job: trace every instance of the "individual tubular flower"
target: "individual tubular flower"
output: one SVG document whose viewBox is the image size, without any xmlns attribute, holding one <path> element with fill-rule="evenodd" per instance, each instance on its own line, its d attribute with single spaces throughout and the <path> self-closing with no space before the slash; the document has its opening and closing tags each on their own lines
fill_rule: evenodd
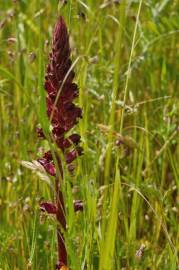
<svg viewBox="0 0 179 270">
<path fill-rule="evenodd" d="M 78 97 L 78 86 L 73 81 L 75 73 L 72 69 L 70 55 L 69 37 L 65 23 L 61 16 L 57 21 L 53 32 L 52 49 L 49 58 L 49 63 L 47 67 L 45 79 L 45 89 L 47 93 L 46 99 L 47 113 L 51 126 L 51 137 L 57 148 L 60 148 L 64 155 L 64 159 L 70 172 L 74 171 L 74 167 L 72 163 L 78 156 L 82 154 L 82 149 L 79 145 L 81 136 L 75 133 L 68 136 L 69 131 L 78 123 L 78 119 L 82 117 L 82 110 L 73 103 L 75 98 Z M 59 177 L 64 178 L 60 158 L 56 152 L 55 155 L 58 162 L 61 175 L 60 177 L 57 175 L 51 151 L 47 151 L 43 157 L 38 159 L 38 162 L 43 166 L 47 173 L 54 177 L 55 177 L 56 203 L 45 202 L 41 203 L 40 207 L 43 212 L 56 215 L 58 223 L 57 233 L 58 251 L 58 262 L 55 268 L 58 270 L 67 265 L 67 254 L 63 234 L 60 225 L 64 231 L 66 228 L 66 222 L 64 201 Z M 83 210 L 83 204 L 80 200 L 75 202 L 74 203 L 74 211 Z M 42 129 L 38 128 L 37 131 L 38 137 L 44 138 L 45 137 Z"/>
<path fill-rule="evenodd" d="M 38 159 L 38 162 L 43 166 L 47 173 L 51 175 L 51 176 L 55 176 L 56 175 L 55 171 L 55 167 L 53 161 L 52 155 L 50 151 L 49 151 L 45 153 L 43 157 Z"/>
</svg>

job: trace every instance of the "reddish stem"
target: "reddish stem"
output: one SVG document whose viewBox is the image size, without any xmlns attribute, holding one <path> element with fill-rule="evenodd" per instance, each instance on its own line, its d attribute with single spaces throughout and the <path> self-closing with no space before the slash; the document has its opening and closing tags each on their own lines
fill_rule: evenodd
<svg viewBox="0 0 179 270">
<path fill-rule="evenodd" d="M 64 200 L 62 192 L 60 189 L 60 180 L 57 176 L 56 178 L 56 198 L 57 212 L 56 217 L 58 222 L 57 229 L 57 235 L 58 253 L 58 261 L 59 259 L 58 266 L 60 267 L 64 265 L 67 265 L 67 253 L 64 239 L 63 232 L 61 231 L 66 230 L 66 222 L 65 211 Z M 59 228 L 62 227 L 62 229 Z"/>
</svg>

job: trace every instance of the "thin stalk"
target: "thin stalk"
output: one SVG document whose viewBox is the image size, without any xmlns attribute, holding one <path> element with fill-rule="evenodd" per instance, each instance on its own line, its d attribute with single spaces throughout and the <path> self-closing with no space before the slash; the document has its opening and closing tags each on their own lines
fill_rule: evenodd
<svg viewBox="0 0 179 270">
<path fill-rule="evenodd" d="M 63 194 L 60 189 L 60 181 L 59 177 L 56 177 L 55 186 L 56 184 L 56 199 L 57 213 L 56 215 L 58 223 L 57 226 L 57 234 L 58 252 L 58 257 L 60 264 L 65 265 L 67 265 L 67 253 L 64 238 L 62 230 L 66 230 L 66 223 L 65 210 Z M 62 229 L 60 227 L 61 225 Z"/>
<path fill-rule="evenodd" d="M 119 14 L 120 22 L 116 39 L 116 54 L 114 60 L 114 64 L 115 68 L 114 72 L 113 87 L 112 100 L 110 117 L 109 122 L 110 131 L 109 132 L 107 149 L 106 153 L 105 168 L 105 184 L 107 184 L 109 179 L 109 175 L 111 162 L 112 144 L 112 133 L 114 129 L 115 123 L 115 118 L 116 102 L 118 93 L 119 81 L 119 72 L 122 47 L 123 30 L 125 22 L 126 0 L 120 6 L 119 10 Z M 122 25 L 123 27 L 120 26 Z"/>
<path fill-rule="evenodd" d="M 131 67 L 132 59 L 135 47 L 136 38 L 138 25 L 139 24 L 139 20 L 142 4 L 143 0 L 140 0 L 139 5 L 136 21 L 133 35 L 132 42 L 131 50 L 128 64 L 127 73 L 126 81 L 124 90 L 124 94 L 123 105 L 121 113 L 121 117 L 120 130 L 121 135 L 122 133 L 122 132 L 124 121 L 124 115 L 126 100 L 127 100 L 128 90 L 129 79 L 131 74 Z"/>
</svg>

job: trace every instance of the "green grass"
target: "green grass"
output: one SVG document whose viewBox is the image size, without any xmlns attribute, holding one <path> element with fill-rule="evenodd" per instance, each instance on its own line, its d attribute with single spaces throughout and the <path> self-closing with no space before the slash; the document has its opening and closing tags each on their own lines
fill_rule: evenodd
<svg viewBox="0 0 179 270">
<path fill-rule="evenodd" d="M 174 270 L 179 268 L 179 148 L 178 144 L 179 110 L 179 1 L 157 0 L 136 1 L 120 0 L 121 4 L 103 5 L 103 0 L 69 1 L 66 6 L 58 5 L 56 0 L 49 1 L 22 0 L 18 1 L 2 0 L 0 6 L 0 179 L 0 270 L 53 269 L 56 262 L 56 241 L 55 222 L 52 218 L 41 216 L 38 202 L 44 198 L 48 200 L 53 199 L 53 192 L 47 183 L 41 180 L 38 174 L 21 166 L 21 160 L 30 161 L 37 159 L 41 154 L 42 148 L 48 148 L 48 142 L 42 142 L 37 138 L 35 130 L 39 122 L 46 130 L 48 126 L 45 110 L 45 93 L 43 87 L 44 74 L 50 47 L 46 41 L 50 41 L 54 24 L 59 13 L 64 16 L 70 32 L 72 48 L 72 57 L 75 64 L 76 80 L 80 88 L 80 96 L 76 102 L 83 108 L 83 118 L 75 129 L 81 134 L 84 151 L 84 155 L 76 162 L 76 173 L 74 177 L 65 174 L 64 192 L 67 212 L 68 230 L 65 235 L 67 246 L 70 266 L 72 270 L 87 269 L 87 270 L 158 269 Z M 76 198 L 85 201 L 84 213 L 73 214 L 72 201 Z M 116 147 L 116 139 L 122 142 Z"/>
</svg>

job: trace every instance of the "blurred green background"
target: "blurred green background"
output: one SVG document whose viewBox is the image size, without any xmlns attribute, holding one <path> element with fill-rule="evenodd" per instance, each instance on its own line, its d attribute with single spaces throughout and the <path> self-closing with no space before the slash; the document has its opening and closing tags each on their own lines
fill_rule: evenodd
<svg viewBox="0 0 179 270">
<path fill-rule="evenodd" d="M 39 203 L 43 198 L 49 200 L 53 198 L 53 194 L 46 182 L 41 180 L 36 169 L 29 170 L 21 165 L 22 160 L 31 162 L 41 156 L 44 148 L 48 148 L 48 143 L 38 140 L 35 130 L 38 124 L 44 122 L 44 75 L 50 49 L 53 26 L 59 14 L 63 15 L 69 29 L 72 57 L 73 61 L 77 61 L 75 68 L 76 75 L 75 79 L 80 89 L 80 95 L 76 101 L 83 109 L 83 118 L 75 129 L 81 134 L 84 154 L 77 162 L 75 176 L 66 175 L 65 193 L 67 212 L 68 230 L 65 234 L 70 266 L 72 270 L 87 269 L 91 270 L 130 269 L 178 269 L 177 257 L 179 250 L 179 150 L 178 144 L 179 112 L 179 2 L 175 0 L 128 0 L 114 1 L 90 0 L 52 1 L 0 0 L 0 7 L 0 220 L 0 270 L 53 269 L 56 262 L 56 225 L 54 219 L 40 214 Z M 85 206 L 83 213 L 74 214 L 71 205 L 74 198 L 83 199 Z"/>
</svg>

